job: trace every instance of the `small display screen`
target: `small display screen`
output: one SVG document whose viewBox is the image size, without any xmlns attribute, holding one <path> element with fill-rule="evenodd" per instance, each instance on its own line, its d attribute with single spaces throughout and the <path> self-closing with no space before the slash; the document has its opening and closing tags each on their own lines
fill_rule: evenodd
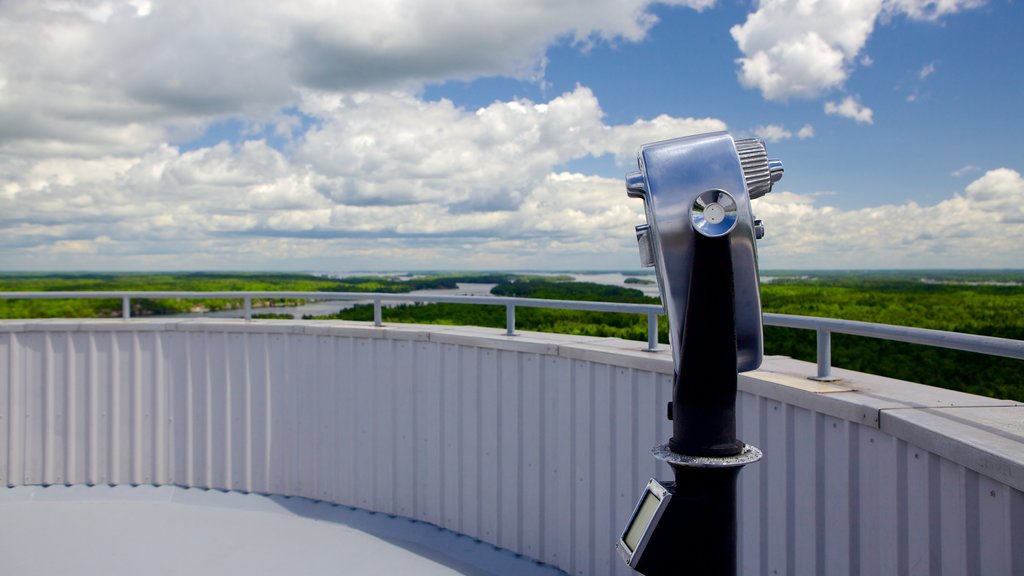
<svg viewBox="0 0 1024 576">
<path fill-rule="evenodd" d="M 623 538 L 624 542 L 629 549 L 631 553 L 635 551 L 655 514 L 661 502 L 650 490 L 646 490 L 639 507 Z"/>
</svg>

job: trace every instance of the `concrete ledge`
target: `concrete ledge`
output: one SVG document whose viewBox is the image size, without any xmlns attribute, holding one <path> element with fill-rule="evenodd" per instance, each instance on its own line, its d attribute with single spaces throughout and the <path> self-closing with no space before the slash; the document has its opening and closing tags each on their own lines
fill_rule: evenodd
<svg viewBox="0 0 1024 576">
<path fill-rule="evenodd" d="M 808 379 L 817 370 L 814 364 L 783 357 L 767 357 L 759 370 L 741 375 L 740 389 L 764 395 L 802 407 L 875 427 L 880 427 L 880 416 L 884 410 L 917 408 L 984 407 L 1024 406 L 1016 401 L 997 399 L 874 375 L 833 368 L 833 373 L 842 378 L 837 382 L 821 383 Z"/>
<path fill-rule="evenodd" d="M 1024 491 L 1024 405 L 1009 406 L 961 407 L 953 408 L 910 408 L 885 410 L 882 415 L 881 430 L 914 445 L 1008 485 L 1020 491 Z"/>
</svg>

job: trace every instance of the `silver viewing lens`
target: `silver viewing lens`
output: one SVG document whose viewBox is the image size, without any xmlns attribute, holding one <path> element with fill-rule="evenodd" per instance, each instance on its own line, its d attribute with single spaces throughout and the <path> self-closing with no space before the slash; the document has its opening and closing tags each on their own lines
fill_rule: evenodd
<svg viewBox="0 0 1024 576">
<path fill-rule="evenodd" d="M 695 231 L 707 237 L 718 237 L 726 235 L 735 228 L 737 221 L 737 206 L 733 197 L 723 190 L 708 190 L 697 197 L 690 210 L 691 224 Z"/>
</svg>

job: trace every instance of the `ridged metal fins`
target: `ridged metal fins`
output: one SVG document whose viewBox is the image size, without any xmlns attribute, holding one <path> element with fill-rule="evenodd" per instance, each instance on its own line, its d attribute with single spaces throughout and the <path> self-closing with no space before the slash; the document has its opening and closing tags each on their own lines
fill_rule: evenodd
<svg viewBox="0 0 1024 576">
<path fill-rule="evenodd" d="M 735 140 L 735 144 L 740 160 L 750 199 L 756 199 L 771 191 L 772 183 L 766 149 L 764 143 L 760 138 Z"/>
</svg>

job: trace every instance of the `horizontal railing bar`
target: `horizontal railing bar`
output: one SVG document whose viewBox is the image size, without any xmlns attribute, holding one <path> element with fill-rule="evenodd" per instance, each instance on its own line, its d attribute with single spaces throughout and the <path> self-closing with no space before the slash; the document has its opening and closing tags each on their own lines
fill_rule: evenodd
<svg viewBox="0 0 1024 576">
<path fill-rule="evenodd" d="M 647 314 L 652 312 L 660 313 L 664 310 L 661 305 L 563 300 L 546 300 L 516 297 L 484 296 L 471 296 L 345 292 L 190 292 L 176 291 L 72 292 L 0 292 L 0 299 L 100 299 L 111 298 L 152 299 L 171 298 L 190 299 L 239 299 L 250 298 L 372 301 L 376 299 L 397 302 L 462 303 L 470 304 L 506 306 L 510 304 L 515 306 L 560 309 Z"/>
<path fill-rule="evenodd" d="M 56 291 L 52 292 L 0 292 L 0 299 L 147 299 L 170 298 L 195 299 L 291 299 L 361 301 L 445 303 L 459 303 L 480 305 L 511 306 L 643 314 L 663 314 L 661 305 L 563 300 L 549 300 L 514 297 L 344 292 L 279 292 L 257 291 L 222 292 L 166 291 L 81 292 Z M 764 325 L 812 330 L 823 329 L 832 332 L 939 347 L 1024 360 L 1024 341 L 936 330 L 828 318 L 764 313 Z"/>
<path fill-rule="evenodd" d="M 831 332 L 911 343 L 1024 360 L 1024 341 L 955 332 L 827 318 L 766 313 L 763 316 L 765 325 L 781 327 L 814 330 L 825 329 Z"/>
</svg>

